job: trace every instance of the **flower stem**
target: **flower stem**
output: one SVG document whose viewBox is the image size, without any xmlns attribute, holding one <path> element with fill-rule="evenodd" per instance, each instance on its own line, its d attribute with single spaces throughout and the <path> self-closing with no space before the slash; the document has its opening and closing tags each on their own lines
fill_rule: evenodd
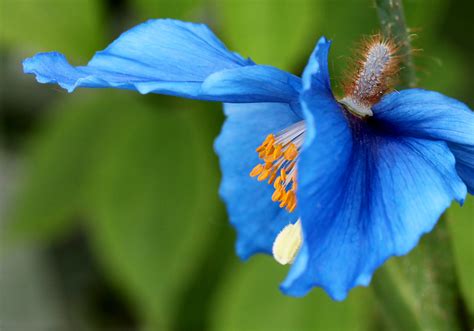
<svg viewBox="0 0 474 331">
<path fill-rule="evenodd" d="M 381 270 L 374 276 L 373 287 L 377 298 L 381 304 L 380 308 L 388 323 L 395 330 L 425 330 L 440 331 L 468 329 L 465 305 L 463 305 L 457 280 L 453 254 L 446 219 L 442 217 L 432 232 L 422 238 L 419 244 L 408 256 L 393 259 Z M 412 59 L 412 52 L 401 0 L 375 0 L 383 35 L 394 39 L 400 48 L 401 62 L 400 83 L 402 87 L 413 87 L 416 83 L 416 76 Z"/>
<path fill-rule="evenodd" d="M 385 37 L 393 39 L 399 47 L 399 53 L 401 57 L 401 70 L 399 74 L 400 81 L 400 85 L 406 87 L 415 87 L 416 83 L 416 75 L 412 55 L 412 51 L 408 28 L 407 27 L 404 14 L 403 5 L 401 0 L 375 0 L 377 10 L 381 26 L 382 32 Z"/>
<path fill-rule="evenodd" d="M 386 317 L 387 323 L 397 330 L 418 330 L 447 331 L 468 329 L 468 315 L 462 300 L 457 280 L 453 256 L 449 238 L 449 231 L 446 220 L 442 218 L 433 232 L 423 237 L 418 246 L 407 256 L 390 261 L 375 277 L 373 285 L 377 299 L 381 304 L 382 314 Z"/>
</svg>

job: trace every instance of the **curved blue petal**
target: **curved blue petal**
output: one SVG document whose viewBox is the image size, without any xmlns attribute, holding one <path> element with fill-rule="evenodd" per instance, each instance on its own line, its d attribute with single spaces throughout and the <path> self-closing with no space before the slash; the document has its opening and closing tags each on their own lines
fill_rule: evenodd
<svg viewBox="0 0 474 331">
<path fill-rule="evenodd" d="M 74 67 L 70 65 L 62 54 L 54 52 L 50 53 L 41 53 L 24 61 L 23 65 L 25 73 L 35 74 L 39 83 L 56 83 L 71 92 L 78 87 L 107 87 L 136 90 L 142 93 L 159 93 L 205 100 L 236 102 L 257 102 L 274 101 L 276 97 L 285 102 L 290 102 L 294 100 L 283 100 L 282 94 L 293 99 L 298 95 L 297 91 L 299 82 L 297 77 L 274 68 L 257 66 L 250 60 L 228 50 L 220 40 L 204 25 L 165 19 L 148 21 L 133 28 L 123 34 L 103 51 L 97 52 L 87 66 Z M 241 75 L 239 69 L 250 67 L 258 67 L 258 75 L 241 82 L 242 86 L 235 79 L 233 84 L 229 87 L 229 75 L 220 85 L 218 79 L 213 78 L 213 85 L 216 89 L 216 94 L 209 87 L 201 94 L 201 86 L 208 77 L 221 71 L 226 71 L 230 74 Z M 285 76 L 288 81 L 288 85 L 280 83 L 266 94 L 263 88 L 256 94 L 251 94 L 256 80 L 267 86 L 271 80 L 284 81 Z M 234 88 L 237 94 L 231 93 Z M 226 89 L 224 97 L 222 89 Z"/>
<path fill-rule="evenodd" d="M 327 96 L 332 96 L 328 64 L 328 59 L 331 42 L 324 37 L 321 37 L 317 43 L 310 57 L 306 68 L 303 74 L 303 79 L 304 89 L 307 90 L 311 89 L 313 94 L 319 94 Z"/>
<path fill-rule="evenodd" d="M 332 97 L 324 98 L 305 80 L 303 85 L 311 87 L 302 94 L 303 109 L 307 122 L 307 136 L 298 165 L 298 201 L 303 230 L 303 246 L 281 288 L 287 294 L 297 296 L 305 295 L 314 286 L 323 287 L 335 301 L 344 299 L 351 288 L 360 285 L 368 285 L 375 270 L 390 256 L 406 254 L 415 246 L 423 234 L 431 231 L 440 216 L 454 198 L 462 202 L 466 194 L 466 187 L 456 172 L 454 157 L 445 142 L 411 137 L 402 137 L 389 134 L 377 122 L 360 120 L 345 112 Z M 306 78 L 313 80 L 312 73 L 319 74 L 310 63 L 306 69 Z"/>
<path fill-rule="evenodd" d="M 470 194 L 474 194 L 474 146 L 463 145 L 459 144 L 448 144 L 450 148 L 456 159 L 456 168 L 460 177 L 462 178 L 466 185 Z"/>
<path fill-rule="evenodd" d="M 384 123 L 386 129 L 396 134 L 430 139 L 445 140 L 456 158 L 456 167 L 460 176 L 466 184 L 470 193 L 474 193 L 474 163 L 472 154 L 474 150 L 474 113 L 463 103 L 436 92 L 419 89 L 409 89 L 398 92 L 394 92 L 384 97 L 373 109 L 375 119 Z"/>
<path fill-rule="evenodd" d="M 209 76 L 204 82 L 201 88 L 201 93 L 203 96 L 208 95 L 212 97 L 217 97 L 220 101 L 227 102 L 231 102 L 239 95 L 239 102 L 254 102 L 260 100 L 266 100 L 266 102 L 287 102 L 291 100 L 297 100 L 301 89 L 301 79 L 282 70 L 270 66 L 258 65 L 250 66 L 220 71 Z"/>
<path fill-rule="evenodd" d="M 236 245 L 237 253 L 242 259 L 246 259 L 256 252 L 271 253 L 272 245 L 274 240 L 281 229 L 288 224 L 296 221 L 295 213 L 290 214 L 283 209 L 279 208 L 278 204 L 272 201 L 273 186 L 250 177 L 249 173 L 256 164 L 261 163 L 255 149 L 263 142 L 268 134 L 275 133 L 300 120 L 288 105 L 279 103 L 259 103 L 257 104 L 225 104 L 224 108 L 227 118 L 221 132 L 215 143 L 215 150 L 219 157 L 222 174 L 222 181 L 220 187 L 220 194 L 226 205 L 230 220 L 237 232 L 238 237 Z"/>
<path fill-rule="evenodd" d="M 436 92 L 419 89 L 409 89 L 398 92 L 393 92 L 383 97 L 381 101 L 372 108 L 375 119 L 386 123 L 388 129 L 392 130 L 394 133 L 423 138 L 442 140 L 452 143 L 470 145 L 474 145 L 474 113 L 466 105 L 459 101 Z"/>
</svg>

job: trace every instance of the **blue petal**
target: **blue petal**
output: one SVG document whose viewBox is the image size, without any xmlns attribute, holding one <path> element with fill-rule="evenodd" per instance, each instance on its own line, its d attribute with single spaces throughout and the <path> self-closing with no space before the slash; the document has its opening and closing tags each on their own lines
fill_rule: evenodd
<svg viewBox="0 0 474 331">
<path fill-rule="evenodd" d="M 390 256 L 407 254 L 417 243 L 423 234 L 431 231 L 440 216 L 453 200 L 463 201 L 466 193 L 466 187 L 455 171 L 455 159 L 445 142 L 388 134 L 376 122 L 360 120 L 345 113 L 333 98 L 324 98 L 311 87 L 302 94 L 303 109 L 307 122 L 307 136 L 298 165 L 298 201 L 303 230 L 304 242 L 301 250 L 281 288 L 287 294 L 297 296 L 305 295 L 313 286 L 323 287 L 335 301 L 344 299 L 351 288 L 360 285 L 368 285 L 375 270 Z M 308 65 L 307 72 L 319 74 L 312 66 Z M 306 78 L 314 81 L 310 73 Z"/>
<path fill-rule="evenodd" d="M 462 178 L 466 185 L 470 194 L 474 194 L 474 146 L 463 145 L 459 144 L 449 144 L 449 146 L 456 159 L 456 168 L 460 177 Z"/>
<path fill-rule="evenodd" d="M 474 145 L 474 114 L 465 104 L 436 92 L 419 89 L 409 89 L 391 93 L 382 98 L 382 100 L 372 108 L 375 120 L 386 122 L 396 133 L 416 137 L 441 140 L 453 143 L 469 145 Z"/>
<path fill-rule="evenodd" d="M 274 101 L 276 96 L 283 101 L 282 95 L 294 98 L 297 94 L 299 79 L 293 75 L 268 67 L 260 67 L 236 54 L 227 50 L 223 44 L 205 25 L 168 20 L 151 20 L 127 31 L 103 51 L 97 52 L 87 66 L 79 67 L 72 67 L 63 55 L 55 52 L 38 54 L 25 60 L 23 64 L 25 73 L 35 74 L 40 83 L 56 83 L 71 92 L 78 87 L 109 87 L 136 90 L 142 93 L 159 93 L 206 100 L 241 102 L 258 101 Z M 213 85 L 217 91 L 215 95 L 212 89 L 206 87 L 205 94 L 201 94 L 202 83 L 210 76 L 221 71 L 226 71 L 230 74 L 241 75 L 239 69 L 251 66 L 258 70 L 259 77 L 254 76 L 250 81 L 250 86 L 245 86 L 250 80 L 243 80 L 240 86 L 237 80 L 229 87 L 229 75 L 224 82 L 225 88 L 219 85 L 219 79 L 213 78 Z M 289 84 L 280 83 L 266 93 L 261 89 L 252 97 L 252 89 L 260 80 L 265 87 L 274 79 L 283 83 L 285 76 Z M 236 95 L 231 93 L 235 87 Z M 221 96 L 226 87 L 225 96 Z M 283 100 L 288 103 L 293 100 Z"/>
<path fill-rule="evenodd" d="M 217 97 L 221 101 L 230 102 L 239 96 L 239 102 L 254 102 L 260 100 L 264 100 L 268 102 L 286 102 L 298 99 L 301 86 L 301 79 L 279 69 L 273 67 L 260 65 L 262 66 L 250 66 L 234 69 L 220 71 L 209 76 L 204 82 L 201 89 L 201 94 Z"/>
<path fill-rule="evenodd" d="M 474 193 L 474 161 L 471 153 L 474 149 L 474 113 L 465 104 L 436 92 L 417 89 L 410 89 L 392 93 L 384 97 L 381 102 L 373 107 L 375 120 L 384 122 L 385 128 L 397 134 L 430 139 L 445 140 L 456 158 L 458 172 L 468 187 L 470 193 Z"/>
<path fill-rule="evenodd" d="M 328 65 L 328 57 L 331 44 L 325 37 L 321 37 L 317 43 L 315 48 L 309 59 L 307 66 L 303 74 L 303 82 L 305 90 L 312 89 L 313 94 L 320 94 L 328 96 L 332 96 L 332 95 Z"/>
<path fill-rule="evenodd" d="M 235 227 L 238 236 L 236 245 L 237 253 L 241 258 L 246 259 L 256 252 L 271 253 L 272 244 L 277 235 L 285 225 L 296 221 L 297 215 L 288 213 L 271 200 L 273 186 L 250 177 L 249 173 L 256 164 L 261 163 L 255 149 L 262 143 L 268 134 L 278 132 L 284 128 L 300 120 L 288 105 L 276 103 L 260 103 L 258 104 L 225 104 L 224 108 L 227 118 L 220 135 L 215 142 L 215 149 L 219 157 L 222 174 L 222 180 L 220 188 L 220 195 L 226 204 L 231 223 Z"/>
</svg>

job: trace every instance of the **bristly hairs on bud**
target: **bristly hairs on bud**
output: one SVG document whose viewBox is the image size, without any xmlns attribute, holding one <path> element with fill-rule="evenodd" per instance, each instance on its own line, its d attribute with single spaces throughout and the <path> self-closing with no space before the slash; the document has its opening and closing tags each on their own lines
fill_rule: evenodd
<svg viewBox="0 0 474 331">
<path fill-rule="evenodd" d="M 398 47 L 392 39 L 383 38 L 379 33 L 368 38 L 362 42 L 357 54 L 356 63 L 344 81 L 343 86 L 345 94 L 340 101 L 348 110 L 359 116 L 372 116 L 371 107 L 380 100 L 383 95 L 393 88 L 399 68 L 400 58 L 398 54 Z"/>
</svg>

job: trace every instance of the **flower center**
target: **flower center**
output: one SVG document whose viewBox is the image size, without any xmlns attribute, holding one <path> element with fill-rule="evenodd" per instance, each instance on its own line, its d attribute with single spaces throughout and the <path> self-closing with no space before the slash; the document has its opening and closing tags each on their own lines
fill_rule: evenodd
<svg viewBox="0 0 474 331">
<path fill-rule="evenodd" d="M 371 108 L 374 104 L 378 102 L 385 92 L 389 89 L 391 81 L 398 68 L 398 58 L 396 55 L 397 49 L 395 45 L 392 41 L 383 39 L 378 34 L 366 42 L 363 48 L 363 53 L 362 57 L 359 61 L 356 71 L 349 83 L 345 87 L 345 95 L 339 102 L 348 110 L 360 117 L 373 116 Z"/>
<path fill-rule="evenodd" d="M 299 150 L 304 140 L 305 129 L 305 125 L 304 121 L 300 121 L 286 128 L 275 135 L 273 134 L 268 135 L 264 141 L 256 150 L 263 163 L 256 165 L 250 173 L 250 177 L 256 177 L 260 181 L 268 180 L 268 184 L 272 184 L 275 190 L 272 196 L 272 200 L 280 203 L 280 208 L 286 208 L 288 212 L 292 212 L 296 209 L 297 169 L 296 165 L 299 154 Z"/>
</svg>

